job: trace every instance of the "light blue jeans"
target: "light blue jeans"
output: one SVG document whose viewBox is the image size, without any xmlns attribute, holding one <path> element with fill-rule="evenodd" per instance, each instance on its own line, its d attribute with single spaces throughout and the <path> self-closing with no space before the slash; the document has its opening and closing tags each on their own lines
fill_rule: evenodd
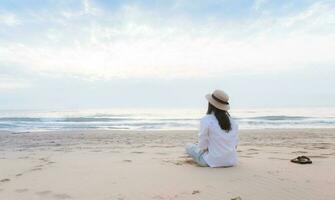
<svg viewBox="0 0 335 200">
<path fill-rule="evenodd" d="M 204 161 L 203 154 L 206 152 L 202 150 L 196 145 L 198 144 L 188 144 L 186 147 L 186 153 L 193 158 L 193 159 L 199 166 L 204 167 L 208 167 L 208 165 L 205 160 Z"/>
</svg>

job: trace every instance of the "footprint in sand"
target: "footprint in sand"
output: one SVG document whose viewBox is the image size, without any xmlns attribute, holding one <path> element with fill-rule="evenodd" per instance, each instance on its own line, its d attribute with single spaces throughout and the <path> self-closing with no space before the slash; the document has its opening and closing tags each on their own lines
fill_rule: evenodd
<svg viewBox="0 0 335 200">
<path fill-rule="evenodd" d="M 15 175 L 17 177 L 23 176 L 22 175 L 24 174 L 20 173 Z"/>
<path fill-rule="evenodd" d="M 1 179 L 0 181 L 1 183 L 8 182 L 11 180 L 8 178 L 4 178 L 6 179 Z"/>
<path fill-rule="evenodd" d="M 28 156 L 20 156 L 22 157 L 18 157 L 18 159 L 28 159 L 30 157 Z"/>
<path fill-rule="evenodd" d="M 247 156 L 241 155 L 238 157 L 249 158 L 254 158 L 251 156 Z"/>
<path fill-rule="evenodd" d="M 59 152 L 64 152 L 66 150 L 62 149 L 56 149 L 52 151 Z"/>
<path fill-rule="evenodd" d="M 102 152 L 102 150 L 91 150 L 93 151 L 89 151 L 92 152 Z"/>
<path fill-rule="evenodd" d="M 260 154 L 257 152 L 249 152 L 251 153 L 247 153 L 247 155 L 251 155 Z"/>
<path fill-rule="evenodd" d="M 166 145 L 168 146 L 163 146 L 161 147 L 168 148 L 174 148 L 178 146 L 172 145 Z"/>
<path fill-rule="evenodd" d="M 48 158 L 40 158 L 39 160 L 44 162 L 48 162 L 49 161 Z"/>
<path fill-rule="evenodd" d="M 249 149 L 247 150 L 249 151 L 259 151 L 259 149 L 251 148 Z"/>
<path fill-rule="evenodd" d="M 51 194 L 52 192 L 48 190 L 46 190 L 44 191 L 37 192 L 34 194 L 40 195 L 38 196 L 43 196 Z"/>
<path fill-rule="evenodd" d="M 319 149 L 328 149 L 328 147 L 322 146 L 317 146 L 314 148 Z"/>
<path fill-rule="evenodd" d="M 28 189 L 25 188 L 21 189 L 16 189 L 15 192 L 18 193 L 22 193 L 27 192 L 30 190 Z"/>
<path fill-rule="evenodd" d="M 194 195 L 200 193 L 200 191 L 198 190 L 193 190 L 192 195 Z"/>
<path fill-rule="evenodd" d="M 120 151 L 110 150 L 112 151 L 108 151 L 111 153 L 120 153 Z"/>
<path fill-rule="evenodd" d="M 38 168 L 34 168 L 29 171 L 39 171 L 43 169 L 39 167 Z"/>
<path fill-rule="evenodd" d="M 146 146 L 144 145 L 135 145 L 137 146 L 132 146 L 132 148 L 140 148 Z"/>
<path fill-rule="evenodd" d="M 130 152 L 136 154 L 141 154 L 145 152 L 137 151 L 133 151 L 135 152 Z"/>
<path fill-rule="evenodd" d="M 123 162 L 132 162 L 132 160 L 123 160 Z"/>
<path fill-rule="evenodd" d="M 73 198 L 69 195 L 64 193 L 53 194 L 53 192 L 49 190 L 45 190 L 45 191 L 36 192 L 35 194 L 42 197 L 42 196 L 46 197 L 44 196 L 48 196 L 52 195 L 53 198 L 58 199 L 69 199 Z"/>
</svg>

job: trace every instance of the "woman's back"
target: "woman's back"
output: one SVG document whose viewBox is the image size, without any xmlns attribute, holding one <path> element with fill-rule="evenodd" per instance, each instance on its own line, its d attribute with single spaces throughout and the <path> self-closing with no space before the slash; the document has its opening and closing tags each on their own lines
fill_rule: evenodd
<svg viewBox="0 0 335 200">
<path fill-rule="evenodd" d="M 199 132 L 199 138 L 204 138 L 206 141 L 206 137 L 201 137 L 202 133 L 203 134 L 207 135 L 208 139 L 207 138 L 208 152 L 204 153 L 204 158 L 208 165 L 211 167 L 232 166 L 236 164 L 237 158 L 236 147 L 238 143 L 238 126 L 236 122 L 231 118 L 230 119 L 231 126 L 231 130 L 227 131 L 222 129 L 219 124 L 214 114 L 209 114 L 202 118 L 201 122 L 201 126 L 204 126 L 208 128 L 203 129 L 203 132 Z M 201 141 L 198 142 L 201 143 Z"/>
</svg>

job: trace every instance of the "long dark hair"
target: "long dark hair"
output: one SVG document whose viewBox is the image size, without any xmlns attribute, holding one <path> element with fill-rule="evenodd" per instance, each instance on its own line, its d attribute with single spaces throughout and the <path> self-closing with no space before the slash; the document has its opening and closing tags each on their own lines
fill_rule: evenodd
<svg viewBox="0 0 335 200">
<path fill-rule="evenodd" d="M 208 107 L 207 114 L 209 114 L 214 113 L 214 114 L 218 121 L 221 128 L 227 132 L 231 130 L 231 128 L 230 115 L 227 111 L 221 110 L 217 108 L 211 104 L 209 102 Z"/>
</svg>

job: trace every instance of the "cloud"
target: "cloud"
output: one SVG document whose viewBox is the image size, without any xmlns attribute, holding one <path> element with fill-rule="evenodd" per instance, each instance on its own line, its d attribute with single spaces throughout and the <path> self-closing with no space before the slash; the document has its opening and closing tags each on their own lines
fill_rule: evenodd
<svg viewBox="0 0 335 200">
<path fill-rule="evenodd" d="M 65 9 L 57 10 L 51 13 L 35 13 L 33 18 L 26 22 L 26 37 L 18 37 L 16 42 L 0 39 L 0 64 L 22 66 L 34 72 L 52 75 L 74 76 L 86 79 L 111 79 L 116 77 L 127 78 L 141 78 L 154 77 L 159 78 L 218 77 L 233 73 L 274 71 L 335 64 L 335 57 L 331 54 L 335 46 L 335 13 L 331 11 L 335 5 L 328 3 L 316 3 L 299 12 L 282 16 L 261 16 L 257 18 L 228 20 L 222 20 L 218 17 L 207 16 L 209 20 L 200 22 L 189 16 L 182 14 L 167 17 L 158 12 L 136 5 L 122 5 L 118 9 L 110 11 L 106 8 L 99 7 L 90 1 L 84 0 L 82 8 L 78 10 Z M 28 28 L 29 23 L 37 23 L 34 29 Z M 38 21 L 33 19 L 48 19 L 45 21 Z"/>
<path fill-rule="evenodd" d="M 2 76 L 4 75 L 0 76 L 0 91 L 8 90 L 12 90 L 23 89 L 31 87 L 33 85 L 30 82 L 22 79 L 18 79 L 7 76 Z"/>
<path fill-rule="evenodd" d="M 15 14 L 6 12 L 0 12 L 0 25 L 3 25 L 1 24 L 8 26 L 15 26 L 20 24 L 20 22 Z"/>
<path fill-rule="evenodd" d="M 253 5 L 252 8 L 256 10 L 262 9 L 261 8 L 262 6 L 267 3 L 268 0 L 255 0 Z"/>
</svg>

